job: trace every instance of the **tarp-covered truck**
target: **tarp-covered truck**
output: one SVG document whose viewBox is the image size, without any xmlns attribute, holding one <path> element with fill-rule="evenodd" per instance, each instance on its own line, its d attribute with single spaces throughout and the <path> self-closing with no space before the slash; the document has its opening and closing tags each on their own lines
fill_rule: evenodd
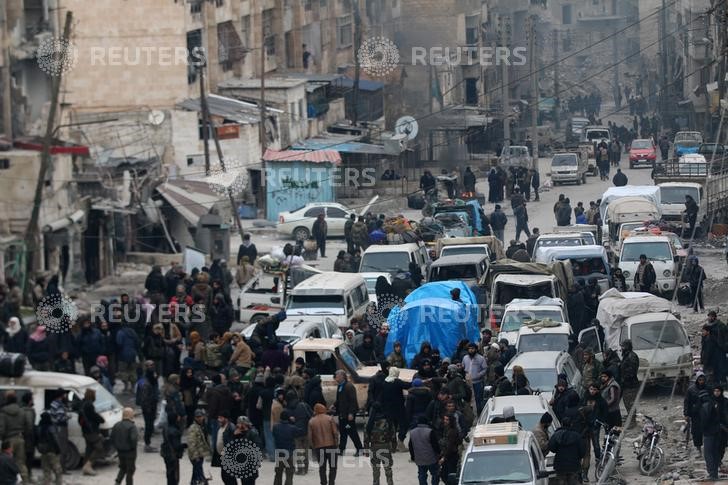
<svg viewBox="0 0 728 485">
<path fill-rule="evenodd" d="M 442 255 L 443 248 L 449 248 L 454 246 L 461 247 L 472 247 L 482 245 L 488 247 L 487 251 L 491 261 L 504 259 L 505 255 L 502 242 L 493 236 L 478 236 L 476 237 L 463 237 L 441 238 L 436 241 L 435 246 L 435 252 L 438 257 Z"/>
<path fill-rule="evenodd" d="M 543 296 L 566 300 L 569 288 L 574 285 L 573 273 L 569 261 L 558 261 L 550 264 L 534 263 L 523 263 L 507 259 L 498 261 L 490 266 L 488 271 L 480 283 L 489 292 L 490 298 L 489 310 L 490 318 L 490 326 L 495 329 L 499 327 L 506 305 L 515 299 L 537 299 Z"/>
<path fill-rule="evenodd" d="M 684 381 L 692 375 L 692 353 L 688 336 L 679 318 L 671 313 L 671 302 L 648 293 L 628 292 L 621 292 L 612 289 L 601 296 L 596 316 L 604 330 L 605 347 L 620 352 L 620 343 L 629 338 L 633 345 L 633 349 L 640 359 L 639 373 L 640 379 L 656 380 L 680 378 Z"/>
</svg>

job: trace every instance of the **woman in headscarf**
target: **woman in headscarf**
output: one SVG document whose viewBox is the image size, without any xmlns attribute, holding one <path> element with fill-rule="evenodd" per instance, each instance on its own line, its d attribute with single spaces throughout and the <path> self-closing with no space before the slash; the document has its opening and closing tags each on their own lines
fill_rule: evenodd
<svg viewBox="0 0 728 485">
<path fill-rule="evenodd" d="M 236 281 L 239 287 L 241 288 L 250 281 L 253 277 L 255 273 L 255 269 L 251 263 L 248 256 L 243 256 L 240 263 L 237 267 L 236 276 Z"/>
<path fill-rule="evenodd" d="M 525 374 L 524 369 L 520 366 L 517 365 L 513 367 L 512 382 L 513 387 L 514 395 L 528 395 L 532 394 L 529 382 Z"/>
<path fill-rule="evenodd" d="M 15 317 L 11 317 L 8 322 L 6 330 L 7 336 L 3 348 L 4 352 L 19 353 L 25 353 L 27 349 L 28 334 L 21 324 L 19 318 Z"/>
<path fill-rule="evenodd" d="M 495 203 L 499 202 L 502 198 L 502 187 L 500 182 L 500 178 L 496 172 L 495 168 L 491 168 L 488 176 L 489 190 L 489 199 L 488 199 L 490 203 Z M 499 197 L 499 190 L 501 194 Z"/>
<path fill-rule="evenodd" d="M 51 354 L 49 345 L 47 340 L 46 327 L 40 324 L 29 338 L 27 345 L 27 353 L 28 359 L 35 370 L 46 371 L 50 370 L 50 362 Z"/>
</svg>

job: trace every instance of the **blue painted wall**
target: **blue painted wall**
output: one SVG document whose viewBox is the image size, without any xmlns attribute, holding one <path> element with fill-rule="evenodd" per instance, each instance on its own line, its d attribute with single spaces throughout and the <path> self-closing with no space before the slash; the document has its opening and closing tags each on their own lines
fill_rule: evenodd
<svg viewBox="0 0 728 485">
<path fill-rule="evenodd" d="M 295 210 L 311 202 L 329 202 L 334 201 L 333 183 L 342 175 L 335 173 L 335 166 L 329 163 L 315 163 L 296 161 L 285 162 L 266 162 L 266 219 L 276 221 L 280 212 Z"/>
</svg>

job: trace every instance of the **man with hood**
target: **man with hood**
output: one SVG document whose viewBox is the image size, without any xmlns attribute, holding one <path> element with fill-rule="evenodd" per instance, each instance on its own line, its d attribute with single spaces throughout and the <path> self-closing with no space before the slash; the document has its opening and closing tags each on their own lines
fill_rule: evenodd
<svg viewBox="0 0 728 485">
<path fill-rule="evenodd" d="M 387 360 L 391 366 L 399 368 L 406 368 L 406 361 L 404 356 L 402 352 L 402 346 L 399 341 L 395 341 L 393 345 L 393 351 L 387 356 Z"/>
<path fill-rule="evenodd" d="M 398 439 L 403 442 L 408 429 L 406 418 L 404 390 L 409 389 L 410 385 L 399 379 L 399 369 L 393 366 L 389 368 L 389 372 L 382 385 L 379 401 L 386 417 L 393 425 L 398 432 Z"/>
<path fill-rule="evenodd" d="M 548 449 L 555 453 L 554 462 L 554 469 L 557 481 L 564 484 L 573 484 L 581 482 L 581 461 L 586 452 L 580 434 L 572 429 L 570 419 L 566 418 L 561 427 L 555 431 L 549 440 L 548 445 Z"/>
<path fill-rule="evenodd" d="M 313 415 L 313 408 L 299 398 L 298 392 L 292 390 L 288 390 L 285 397 L 286 409 L 293 419 L 293 423 L 297 430 L 295 437 L 295 444 L 296 454 L 294 462 L 296 469 L 296 474 L 306 474 L 308 471 L 309 463 L 308 459 L 309 445 L 307 437 L 308 424 Z"/>
<path fill-rule="evenodd" d="M 413 378 L 411 389 L 409 389 L 405 403 L 405 410 L 409 427 L 412 428 L 417 425 L 419 417 L 426 415 L 427 408 L 433 399 L 433 395 L 429 388 L 424 385 L 422 379 L 418 378 Z"/>
<path fill-rule="evenodd" d="M 474 342 L 469 342 L 467 348 L 467 355 L 464 356 L 462 362 L 464 369 L 472 385 L 478 416 L 482 410 L 484 403 L 483 399 L 484 383 L 488 368 L 484 357 L 477 352 L 477 344 Z"/>
<path fill-rule="evenodd" d="M 432 347 L 430 343 L 426 341 L 421 343 L 420 350 L 414 357 L 410 365 L 412 369 L 420 370 L 422 363 L 423 359 L 431 359 L 432 353 Z"/>
<path fill-rule="evenodd" d="M 559 421 L 562 421 L 567 414 L 568 403 L 572 402 L 571 396 L 576 396 L 577 403 L 579 399 L 578 394 L 569 384 L 567 375 L 563 373 L 558 375 L 557 382 L 553 396 L 549 404 L 551 405 Z"/>
<path fill-rule="evenodd" d="M 8 321 L 6 332 L 7 333 L 3 347 L 3 351 L 11 353 L 26 353 L 28 338 L 28 333 L 23 327 L 18 317 L 11 317 Z"/>
<path fill-rule="evenodd" d="M 122 480 L 126 477 L 126 485 L 133 485 L 133 478 L 136 468 L 135 464 L 137 455 L 136 451 L 138 438 L 138 430 L 134 422 L 134 409 L 127 407 L 122 410 L 122 420 L 115 424 L 111 431 L 111 441 L 117 451 L 119 460 L 118 466 L 119 470 L 115 482 L 117 485 L 121 484 Z"/>
<path fill-rule="evenodd" d="M 319 476 L 321 485 L 335 485 L 335 481 L 337 468 L 337 444 L 339 440 L 339 429 L 333 416 L 327 414 L 326 407 L 321 403 L 314 405 L 314 416 L 309 420 L 308 429 L 308 440 L 314 452 L 315 457 L 319 467 Z M 327 475 L 327 466 L 328 468 L 328 478 Z"/>
<path fill-rule="evenodd" d="M 321 404 L 325 406 L 327 404 L 323 395 L 321 380 L 321 377 L 315 373 L 315 371 L 309 368 L 304 368 L 303 375 L 305 380 L 303 398 L 306 403 L 313 408 L 317 404 Z"/>
<path fill-rule="evenodd" d="M 28 432 L 32 433 L 34 423 L 28 422 L 27 416 L 20 407 L 17 402 L 17 396 L 14 390 L 5 391 L 4 401 L 4 405 L 0 410 L 0 438 L 3 443 L 9 443 L 12 448 L 12 454 L 19 469 L 23 483 L 29 483 L 29 472 L 26 462 L 26 444 L 24 436 Z"/>
<path fill-rule="evenodd" d="M 495 394 L 496 397 L 513 395 L 513 387 L 511 382 L 505 375 L 504 366 L 499 363 L 494 367 L 494 374 L 495 378 L 494 382 Z"/>
<path fill-rule="evenodd" d="M 354 352 L 357 357 L 363 364 L 367 366 L 376 365 L 378 361 L 373 337 L 371 333 L 364 334 L 363 342 L 355 348 Z"/>
<path fill-rule="evenodd" d="M 622 358 L 619 367 L 619 373 L 621 381 L 622 395 L 625 407 L 629 413 L 632 407 L 635 402 L 639 386 L 638 374 L 639 368 L 639 358 L 633 350 L 633 346 L 631 340 L 627 339 L 620 344 L 622 353 Z M 634 426 L 634 420 L 627 425 Z"/>
<path fill-rule="evenodd" d="M 700 419 L 700 413 L 703 401 L 708 398 L 708 390 L 706 387 L 706 379 L 705 374 L 701 371 L 697 371 L 695 377 L 695 381 L 688 387 L 683 404 L 683 415 L 690 425 L 690 430 L 692 434 L 693 444 L 700 453 L 703 441 L 702 425 Z"/>
<path fill-rule="evenodd" d="M 723 395 L 724 391 L 722 385 L 713 385 L 712 392 L 710 398 L 706 399 L 701 406 L 700 416 L 703 435 L 705 461 L 709 480 L 718 480 L 719 468 L 725 448 L 724 441 L 724 436 L 728 429 L 728 405 L 726 399 Z"/>
<path fill-rule="evenodd" d="M 137 393 L 136 402 L 141 408 L 144 420 L 144 434 L 143 438 L 145 443 L 144 452 L 153 452 L 158 451 L 151 444 L 151 440 L 154 429 L 154 423 L 156 416 L 160 393 L 158 382 L 158 377 L 155 371 L 154 361 L 145 361 L 145 370 L 144 377 L 137 383 Z"/>
<path fill-rule="evenodd" d="M 161 267 L 155 264 L 145 281 L 145 289 L 147 290 L 149 299 L 151 304 L 155 305 L 155 315 L 157 314 L 157 310 L 156 306 L 165 302 L 166 288 L 166 281 L 164 276 L 161 271 Z"/>
<path fill-rule="evenodd" d="M 452 400 L 454 400 L 459 410 L 464 409 L 465 404 L 469 404 L 467 384 L 460 373 L 458 366 L 454 364 L 449 364 L 447 371 L 447 377 L 448 381 L 446 386 L 450 393 Z"/>
</svg>

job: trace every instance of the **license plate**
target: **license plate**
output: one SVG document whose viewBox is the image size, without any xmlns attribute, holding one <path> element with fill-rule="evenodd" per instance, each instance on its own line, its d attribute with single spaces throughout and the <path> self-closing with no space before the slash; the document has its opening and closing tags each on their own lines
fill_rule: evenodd
<svg viewBox="0 0 728 485">
<path fill-rule="evenodd" d="M 639 158 L 638 163 L 646 163 L 646 160 L 644 159 L 640 159 Z"/>
</svg>

